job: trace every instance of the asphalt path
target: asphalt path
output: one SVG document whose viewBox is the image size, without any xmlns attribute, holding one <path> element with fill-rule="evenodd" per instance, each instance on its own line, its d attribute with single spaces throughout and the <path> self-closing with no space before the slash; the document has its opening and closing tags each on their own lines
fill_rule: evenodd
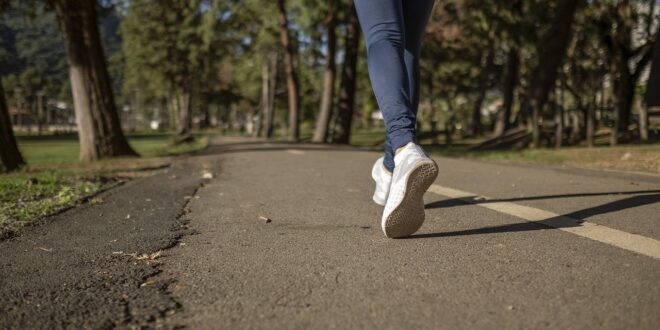
<svg viewBox="0 0 660 330">
<path fill-rule="evenodd" d="M 86 205 L 55 216 L 23 230 L 18 236 L 0 243 L 0 325 L 9 328 L 125 327 L 262 328 L 551 328 L 658 329 L 660 323 L 660 176 L 554 167 L 512 165 L 436 157 L 441 173 L 425 197 L 428 218 L 419 232 L 408 239 L 385 239 L 379 224 L 382 208 L 370 201 L 373 187 L 369 171 L 379 152 L 356 148 L 267 142 L 237 138 L 217 138 L 204 153 L 180 160 L 165 172 L 131 182 L 101 195 L 103 203 Z"/>
</svg>

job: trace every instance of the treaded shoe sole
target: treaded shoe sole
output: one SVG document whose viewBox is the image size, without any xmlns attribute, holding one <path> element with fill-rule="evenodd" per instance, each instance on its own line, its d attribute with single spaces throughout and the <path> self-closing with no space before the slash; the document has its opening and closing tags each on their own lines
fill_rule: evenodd
<svg viewBox="0 0 660 330">
<path fill-rule="evenodd" d="M 421 162 L 410 172 L 406 180 L 406 187 L 403 199 L 382 223 L 382 228 L 386 236 L 390 238 L 398 238 L 408 236 L 416 232 L 422 225 L 425 219 L 425 213 L 423 196 L 430 186 L 436 180 L 438 173 L 438 169 L 437 165 L 434 161 L 430 160 Z"/>
</svg>

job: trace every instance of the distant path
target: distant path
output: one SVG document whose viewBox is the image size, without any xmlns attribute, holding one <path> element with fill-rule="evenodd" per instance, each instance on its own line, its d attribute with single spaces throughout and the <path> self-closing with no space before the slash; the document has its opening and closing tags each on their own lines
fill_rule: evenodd
<svg viewBox="0 0 660 330">
<path fill-rule="evenodd" d="M 264 142 L 239 138 L 216 138 L 203 154 L 185 159 L 165 173 L 132 182 L 108 193 L 101 205 L 90 205 L 59 215 L 54 220 L 29 229 L 16 239 L 0 243 L 0 324 L 45 327 L 42 322 L 58 325 L 161 325 L 167 327 L 188 326 L 192 328 L 491 328 L 660 328 L 660 177 L 553 167 L 509 165 L 437 157 L 441 175 L 426 196 L 428 219 L 418 234 L 408 239 L 394 240 L 384 238 L 378 225 L 382 209 L 371 201 L 370 166 L 380 153 L 356 148 Z M 166 249 L 152 260 L 124 254 L 154 252 Z"/>
</svg>

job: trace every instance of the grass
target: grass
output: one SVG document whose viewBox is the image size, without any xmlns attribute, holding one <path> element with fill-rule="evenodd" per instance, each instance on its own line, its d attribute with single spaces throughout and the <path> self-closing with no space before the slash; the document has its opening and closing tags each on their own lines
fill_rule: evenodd
<svg viewBox="0 0 660 330">
<path fill-rule="evenodd" d="M 172 156 L 192 152 L 203 148 L 208 144 L 209 134 L 195 134 L 198 138 L 193 143 L 169 147 L 169 135 L 144 133 L 127 135 L 130 144 L 143 158 L 124 158 L 107 160 L 91 163 L 82 163 L 78 161 L 79 148 L 77 136 L 73 134 L 32 136 L 22 135 L 17 136 L 19 147 L 28 165 L 18 172 L 0 175 L 0 237 L 7 235 L 31 220 L 51 214 L 59 209 L 72 205 L 81 199 L 117 181 L 117 171 L 126 170 L 156 162 L 160 165 L 167 162 L 158 157 Z M 92 198 L 92 202 L 98 201 Z"/>
<path fill-rule="evenodd" d="M 558 150 L 549 148 L 531 149 L 526 149 L 518 151 L 503 150 L 483 151 L 468 151 L 466 146 L 449 147 L 434 145 L 425 147 L 430 153 L 451 157 L 474 159 L 508 163 L 529 164 L 564 165 L 584 168 L 618 170 L 660 173 L 660 144 L 651 144 L 649 145 L 629 145 L 612 147 L 608 146 L 600 146 L 591 148 L 579 146 L 566 147 Z"/>
<path fill-rule="evenodd" d="M 70 172 L 55 170 L 48 170 L 36 173 L 18 173 L 3 175 L 0 181 L 0 228 L 17 228 L 31 220 L 50 214 L 58 209 L 71 205 L 83 197 L 101 189 L 107 180 L 100 175 L 81 175 Z"/>
<path fill-rule="evenodd" d="M 77 163 L 78 161 L 79 147 L 77 135 L 73 134 L 57 135 L 29 136 L 24 135 L 17 136 L 19 147 L 27 163 L 31 166 L 42 166 Z M 141 134 L 128 134 L 127 137 L 134 150 L 144 157 L 157 157 L 170 156 L 189 152 L 203 148 L 206 145 L 208 137 L 206 134 L 197 134 L 198 139 L 194 142 L 189 144 L 184 144 L 173 147 L 168 146 L 170 135 L 159 133 L 143 133 Z"/>
<path fill-rule="evenodd" d="M 598 169 L 606 169 L 660 173 L 660 143 L 650 144 L 629 144 L 612 147 L 605 145 L 591 148 L 580 146 L 571 146 L 558 149 L 549 148 L 527 149 L 518 151 L 506 150 L 475 151 L 469 150 L 469 146 L 479 143 L 482 139 L 455 139 L 453 146 L 445 146 L 444 137 L 440 137 L 435 141 L 421 141 L 426 151 L 432 154 L 448 157 L 475 159 L 497 162 L 527 164 L 567 165 L 578 167 Z M 354 130 L 350 143 L 357 146 L 374 146 L 382 143 L 385 134 L 382 128 Z"/>
</svg>

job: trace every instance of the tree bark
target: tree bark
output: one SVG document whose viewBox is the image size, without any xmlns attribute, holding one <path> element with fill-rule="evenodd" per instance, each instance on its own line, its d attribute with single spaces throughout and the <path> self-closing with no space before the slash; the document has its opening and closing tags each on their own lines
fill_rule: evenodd
<svg viewBox="0 0 660 330">
<path fill-rule="evenodd" d="M 275 96 L 277 80 L 278 66 L 278 58 L 277 53 L 272 53 L 269 58 L 271 67 L 270 71 L 269 90 L 268 108 L 267 115 L 265 120 L 266 128 L 266 137 L 270 139 L 273 135 L 273 127 L 275 104 Z"/>
<path fill-rule="evenodd" d="M 660 33 L 657 33 L 654 42 L 653 53 L 649 78 L 646 86 L 645 97 L 645 104 L 642 110 L 643 114 L 640 114 L 640 136 L 643 141 L 648 141 L 648 115 L 649 109 L 660 107 Z"/>
<path fill-rule="evenodd" d="M 492 69 L 494 58 L 494 45 L 491 45 L 490 49 L 482 61 L 482 69 L 479 78 L 477 99 L 476 98 L 472 113 L 470 125 L 470 135 L 475 136 L 480 136 L 483 132 L 481 109 L 486 95 L 486 91 L 488 87 L 488 81 L 490 78 L 490 73 Z"/>
<path fill-rule="evenodd" d="M 353 113 L 354 109 L 356 82 L 356 72 L 359 41 L 359 24 L 353 3 L 349 1 L 349 13 L 347 21 L 347 27 L 345 39 L 345 53 L 341 76 L 341 82 L 339 94 L 338 111 L 337 119 L 332 139 L 332 143 L 348 144 L 350 140 Z"/>
<path fill-rule="evenodd" d="M 630 57 L 625 56 L 621 56 L 618 67 L 619 75 L 619 80 L 617 85 L 616 98 L 615 123 L 611 137 L 611 144 L 614 145 L 618 144 L 620 131 L 627 131 L 630 121 L 631 114 L 635 96 L 635 89 L 639 80 L 640 76 L 651 57 L 651 48 L 647 48 L 635 65 L 634 71 L 630 71 L 629 61 Z"/>
<path fill-rule="evenodd" d="M 260 116 L 257 129 L 257 137 L 264 135 L 264 122 L 268 119 L 270 115 L 269 110 L 269 97 L 270 93 L 269 89 L 270 73 L 270 64 L 267 58 L 264 58 L 262 65 L 262 77 L 261 95 Z"/>
<path fill-rule="evenodd" d="M 564 113 L 563 108 L 564 104 L 563 95 L 563 90 L 559 90 L 559 96 L 555 102 L 555 125 L 556 123 L 555 130 L 555 148 L 560 149 L 563 144 L 564 118 Z"/>
<path fill-rule="evenodd" d="M 612 146 L 618 144 L 620 131 L 627 131 L 630 121 L 632 106 L 634 102 L 636 85 L 644 69 L 653 56 L 653 44 L 648 44 L 643 46 L 637 50 L 633 49 L 632 38 L 635 15 L 636 4 L 631 4 L 629 0 L 625 0 L 617 4 L 616 26 L 615 33 L 613 37 L 613 47 L 617 61 L 617 69 L 618 77 L 616 93 L 616 97 L 615 124 L 613 128 L 610 143 Z M 641 55 L 637 61 L 632 66 L 630 65 L 631 59 L 635 57 L 636 53 Z M 647 30 L 650 36 L 651 25 L 649 24 Z"/>
<path fill-rule="evenodd" d="M 9 114 L 4 91 L 1 80 L 0 81 L 0 171 L 12 171 L 17 169 L 25 163 L 18 148 L 13 131 L 11 120 Z"/>
<path fill-rule="evenodd" d="M 291 42 L 290 31 L 289 31 L 285 0 L 278 0 L 280 35 L 280 41 L 284 50 L 284 62 L 286 74 L 288 96 L 289 118 L 289 139 L 293 141 L 298 141 L 300 133 L 299 130 L 300 113 L 299 108 L 299 91 L 297 73 L 294 66 L 295 49 Z"/>
<path fill-rule="evenodd" d="M 334 0 L 330 0 L 330 7 L 328 15 L 326 19 L 327 39 L 327 53 L 325 67 L 323 86 L 323 91 L 321 105 L 318 117 L 316 122 L 314 135 L 311 142 L 324 143 L 327 141 L 330 118 L 332 113 L 336 70 L 335 58 L 336 54 L 336 12 L 335 8 L 336 4 Z"/>
<path fill-rule="evenodd" d="M 594 137 L 596 128 L 595 117 L 595 110 L 596 104 L 595 100 L 589 104 L 587 109 L 586 128 L 586 138 L 588 147 L 594 147 Z"/>
<path fill-rule="evenodd" d="M 200 124 L 200 128 L 205 129 L 211 127 L 210 105 L 210 104 L 205 102 L 204 104 L 200 104 L 201 108 L 201 111 L 203 115 L 203 119 Z"/>
<path fill-rule="evenodd" d="M 189 140 L 192 123 L 192 113 L 191 102 L 192 96 L 191 92 L 186 85 L 177 95 L 177 128 L 176 133 L 175 142 L 183 142 Z"/>
<path fill-rule="evenodd" d="M 570 114 L 570 119 L 572 127 L 571 126 L 570 142 L 573 144 L 577 144 L 581 141 L 583 136 L 583 132 L 586 128 L 586 123 L 582 124 L 581 113 L 585 121 L 588 116 L 588 112 L 589 104 L 581 105 L 581 102 L 578 102 L 578 111 L 572 111 Z"/>
<path fill-rule="evenodd" d="M 502 107 L 498 113 L 493 136 L 498 137 L 503 135 L 505 131 L 512 127 L 510 120 L 514 101 L 515 91 L 518 81 L 519 67 L 520 63 L 519 50 L 516 48 L 509 50 L 506 73 L 504 81 L 503 102 Z"/>
<path fill-rule="evenodd" d="M 137 155 L 130 146 L 123 134 L 111 87 L 111 83 L 99 35 L 96 13 L 96 1 L 90 0 L 46 0 L 54 7 L 57 14 L 59 25 L 64 37 L 69 67 L 69 72 L 80 141 L 80 159 L 84 161 L 94 160 L 106 157 Z"/>
<path fill-rule="evenodd" d="M 581 0 L 562 0 L 557 9 L 554 20 L 550 29 L 543 37 L 539 46 L 539 62 L 532 74 L 531 82 L 525 99 L 521 108 L 521 123 L 523 123 L 525 118 L 531 114 L 532 118 L 531 124 L 532 136 L 532 147 L 538 147 L 540 142 L 539 120 L 542 118 L 542 111 L 547 103 L 549 91 L 554 87 L 559 68 L 564 58 L 571 35 L 571 29 L 577 7 Z"/>
<path fill-rule="evenodd" d="M 446 100 L 449 116 L 450 117 L 446 119 L 444 125 L 445 140 L 445 144 L 447 147 L 451 147 L 453 143 L 452 137 L 454 132 L 454 124 L 456 116 L 452 100 L 454 98 L 449 98 Z"/>
</svg>

